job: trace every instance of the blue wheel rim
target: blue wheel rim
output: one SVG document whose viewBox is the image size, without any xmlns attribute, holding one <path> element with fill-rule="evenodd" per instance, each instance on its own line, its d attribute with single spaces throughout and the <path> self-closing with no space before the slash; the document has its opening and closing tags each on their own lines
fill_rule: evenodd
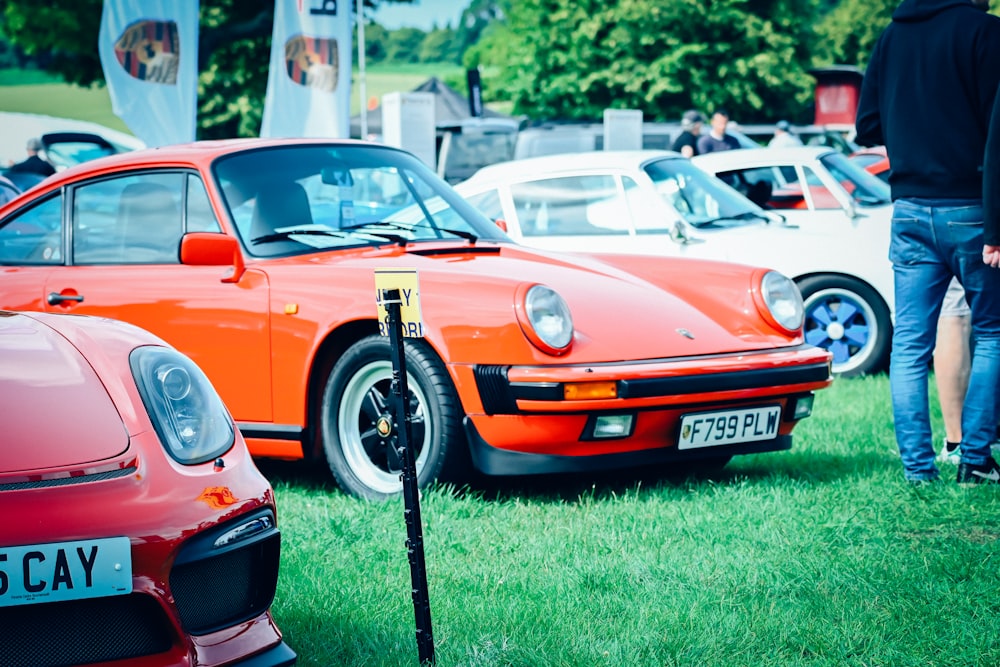
<svg viewBox="0 0 1000 667">
<path fill-rule="evenodd" d="M 874 313 L 869 305 L 852 292 L 844 289 L 828 289 L 811 295 L 806 301 L 804 330 L 806 342 L 829 351 L 833 354 L 833 372 L 841 373 L 853 370 L 866 364 L 871 356 L 879 333 Z"/>
</svg>

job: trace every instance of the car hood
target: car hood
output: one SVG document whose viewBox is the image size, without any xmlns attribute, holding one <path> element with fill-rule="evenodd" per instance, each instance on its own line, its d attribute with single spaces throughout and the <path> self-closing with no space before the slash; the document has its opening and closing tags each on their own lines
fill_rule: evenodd
<svg viewBox="0 0 1000 667">
<path fill-rule="evenodd" d="M 128 436 L 120 414 L 94 369 L 67 339 L 33 318 L 0 312 L 0 403 L 3 417 L 3 434 L 0 438 L 0 473 L 27 472 L 84 464 L 107 459 L 123 452 L 128 447 Z"/>
<path fill-rule="evenodd" d="M 354 259 L 314 256 L 312 262 L 267 268 L 275 297 L 297 300 L 293 294 L 281 295 L 282 286 L 299 285 L 299 289 L 316 291 L 316 264 L 328 261 L 334 274 L 327 285 L 357 284 L 357 275 L 380 268 L 415 270 L 418 276 L 421 314 L 428 339 L 449 348 L 448 358 L 458 362 L 482 363 L 484 349 L 492 349 L 489 359 L 509 363 L 531 363 L 550 358 L 528 344 L 515 318 L 518 290 L 537 282 L 558 291 L 570 308 L 576 333 L 571 351 L 560 359 L 567 363 L 594 363 L 770 349 L 802 342 L 765 324 L 758 314 L 753 295 L 757 288 L 752 268 L 736 264 L 643 256 L 601 256 L 548 252 L 510 244 L 478 244 L 474 246 L 412 244 L 405 249 L 385 247 L 360 253 Z M 328 305 L 342 314 L 354 308 L 362 318 L 375 314 L 374 276 L 360 303 L 346 304 L 343 291 L 331 289 Z M 298 273 L 297 277 L 278 275 L 284 271 Z"/>
</svg>

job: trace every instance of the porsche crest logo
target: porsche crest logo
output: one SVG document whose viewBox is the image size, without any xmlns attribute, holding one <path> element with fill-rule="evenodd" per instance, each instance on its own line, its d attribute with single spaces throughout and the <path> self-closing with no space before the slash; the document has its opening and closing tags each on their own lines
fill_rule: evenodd
<svg viewBox="0 0 1000 667">
<path fill-rule="evenodd" d="M 180 48 L 177 25 L 172 21 L 141 20 L 130 24 L 116 41 L 114 49 L 117 60 L 129 75 L 139 80 L 170 85 L 176 84 L 180 57 Z"/>
<path fill-rule="evenodd" d="M 293 82 L 306 87 L 326 92 L 332 92 L 337 89 L 338 81 L 339 59 L 337 40 L 332 38 L 317 38 L 304 35 L 297 35 L 290 38 L 285 45 L 285 60 L 287 74 Z"/>
<path fill-rule="evenodd" d="M 206 487 L 196 499 L 203 502 L 213 509 L 223 509 L 232 505 L 237 502 L 237 499 L 229 488 L 225 486 L 218 487 Z"/>
</svg>

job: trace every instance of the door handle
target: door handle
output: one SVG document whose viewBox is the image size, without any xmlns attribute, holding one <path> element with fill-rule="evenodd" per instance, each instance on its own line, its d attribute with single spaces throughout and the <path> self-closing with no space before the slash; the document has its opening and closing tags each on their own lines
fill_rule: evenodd
<svg viewBox="0 0 1000 667">
<path fill-rule="evenodd" d="M 53 292 L 52 292 L 47 295 L 47 303 L 50 305 L 59 305 L 65 302 L 75 302 L 80 303 L 84 301 L 84 297 L 81 295 L 65 295 Z"/>
</svg>

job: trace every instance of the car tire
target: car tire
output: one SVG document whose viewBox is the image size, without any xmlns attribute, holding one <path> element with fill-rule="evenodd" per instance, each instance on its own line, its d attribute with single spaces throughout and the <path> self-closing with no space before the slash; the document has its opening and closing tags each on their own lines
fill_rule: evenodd
<svg viewBox="0 0 1000 667">
<path fill-rule="evenodd" d="M 402 494 L 401 465 L 394 455 L 397 438 L 395 432 L 385 439 L 378 434 L 375 427 L 380 417 L 388 417 L 393 425 L 394 397 L 392 393 L 392 369 L 389 337 L 369 336 L 352 345 L 333 367 L 324 390 L 321 419 L 323 447 L 328 465 L 339 486 L 349 495 L 375 500 L 383 500 Z M 468 474 L 469 451 L 461 427 L 462 412 L 459 399 L 444 365 L 425 342 L 407 340 L 404 344 L 409 402 L 411 442 L 416 458 L 418 484 L 422 488 L 434 482 L 460 482 Z"/>
<path fill-rule="evenodd" d="M 887 368 L 892 334 L 892 326 L 888 309 L 883 299 L 871 287 L 856 279 L 839 276 L 811 276 L 798 281 L 805 308 L 805 339 L 807 343 L 829 350 L 834 354 L 833 372 L 843 377 L 851 377 L 877 373 Z"/>
</svg>

